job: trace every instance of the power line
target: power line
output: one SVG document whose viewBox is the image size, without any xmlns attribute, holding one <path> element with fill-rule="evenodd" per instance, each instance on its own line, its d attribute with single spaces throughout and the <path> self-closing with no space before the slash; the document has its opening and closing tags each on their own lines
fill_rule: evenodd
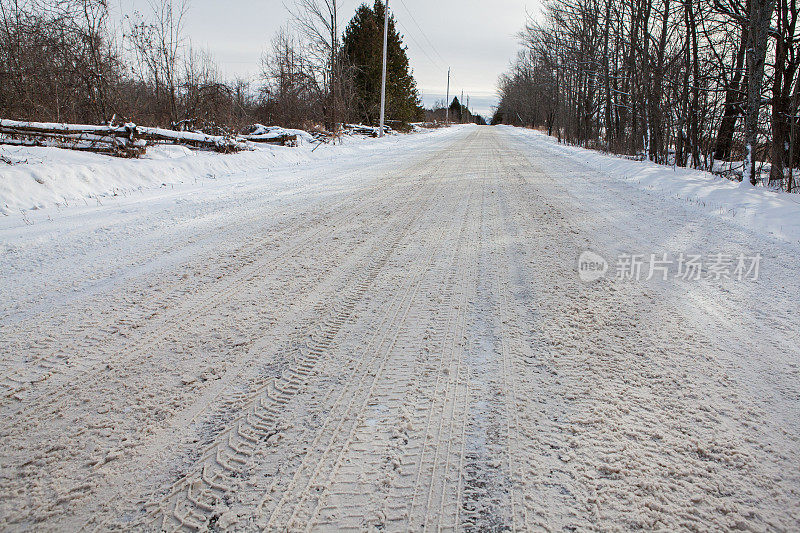
<svg viewBox="0 0 800 533">
<path fill-rule="evenodd" d="M 395 20 L 405 32 L 406 34 L 420 50 L 435 68 L 442 70 L 447 63 L 431 41 L 416 19 L 404 0 L 400 0 L 411 19 L 427 42 L 429 47 L 424 46 L 415 38 L 413 33 L 408 28 L 397 16 Z M 428 48 L 434 52 L 442 62 L 441 64 L 433 57 L 428 52 Z M 448 93 L 450 82 L 450 70 L 448 67 Z M 449 110 L 449 102 L 445 102 L 445 107 Z"/>
<path fill-rule="evenodd" d="M 409 9 L 404 0 L 400 0 L 400 1 L 408 13 L 410 17 L 425 39 L 432 49 L 436 54 L 442 62 L 443 64 L 447 63 L 428 37 L 424 30 L 422 28 L 413 15 L 412 11 Z"/>
<path fill-rule="evenodd" d="M 407 35 L 419 48 L 431 63 L 433 65 L 438 69 L 443 68 L 440 64 L 429 55 L 424 46 L 423 46 L 415 39 L 413 35 L 402 22 L 399 18 L 394 18 L 397 22 L 405 31 Z"/>
</svg>

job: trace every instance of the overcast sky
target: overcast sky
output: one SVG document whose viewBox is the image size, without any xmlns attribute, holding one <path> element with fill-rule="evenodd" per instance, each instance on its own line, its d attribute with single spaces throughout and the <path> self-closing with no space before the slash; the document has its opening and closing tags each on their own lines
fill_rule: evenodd
<svg viewBox="0 0 800 533">
<path fill-rule="evenodd" d="M 517 52 L 516 34 L 524 25 L 527 12 L 533 13 L 538 10 L 539 0 L 389 0 L 390 7 L 399 23 L 399 29 L 404 35 L 415 77 L 428 107 L 445 94 L 448 66 L 452 67 L 451 93 L 459 96 L 462 91 L 471 96 L 470 103 L 476 112 L 488 114 L 495 101 L 496 81 Z M 194 46 L 210 49 L 225 77 L 253 77 L 258 73 L 261 53 L 277 30 L 289 21 L 289 15 L 282 0 L 190 0 L 190 7 L 186 23 L 186 31 Z M 146 10 L 147 0 L 112 0 L 119 13 Z M 343 28 L 358 6 L 363 0 L 341 0 Z M 287 6 L 294 0 L 286 0 Z"/>
</svg>

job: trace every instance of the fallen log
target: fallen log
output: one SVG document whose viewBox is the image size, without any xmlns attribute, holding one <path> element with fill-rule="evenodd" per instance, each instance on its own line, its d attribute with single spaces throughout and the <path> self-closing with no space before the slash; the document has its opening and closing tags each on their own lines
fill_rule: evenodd
<svg viewBox="0 0 800 533">
<path fill-rule="evenodd" d="M 290 146 L 294 147 L 298 146 L 298 136 L 295 134 L 282 134 L 278 135 L 266 134 L 264 135 L 243 135 L 238 138 L 248 142 L 271 144 L 285 146 Z"/>
<path fill-rule="evenodd" d="M 378 137 L 380 132 L 380 128 L 358 124 L 345 124 L 343 127 L 343 132 L 347 134 L 363 135 L 365 136 Z M 384 126 L 384 134 L 390 134 L 394 131 L 388 126 Z"/>
<path fill-rule="evenodd" d="M 82 143 L 76 140 L 62 140 L 55 138 L 44 137 L 40 138 L 25 137 L 16 138 L 0 138 L 0 144 L 16 146 L 29 146 L 52 147 L 78 151 L 82 151 L 110 155 L 118 157 L 135 158 L 145 153 L 145 146 L 129 144 L 119 144 L 111 142 L 99 144 L 95 141 L 90 143 Z"/>
<path fill-rule="evenodd" d="M 91 125 L 82 125 L 59 123 L 46 123 L 17 121 L 5 119 L 0 119 L 0 133 L 15 134 L 59 134 L 63 135 L 74 134 L 90 134 L 105 135 L 124 136 L 129 134 L 137 127 L 131 124 L 123 126 Z"/>
<path fill-rule="evenodd" d="M 208 149 L 223 153 L 232 153 L 247 149 L 246 145 L 232 137 L 215 136 L 191 132 L 181 132 L 158 128 L 142 127 L 135 127 L 135 134 L 138 139 L 142 139 L 153 142 L 164 142 L 172 144 L 178 144 L 191 146 L 202 149 Z"/>
<path fill-rule="evenodd" d="M 143 127 L 130 124 L 119 126 L 85 125 L 27 122 L 0 119 L 0 134 L 10 137 L 0 138 L 0 143 L 21 145 L 20 140 L 27 139 L 34 141 L 25 145 L 35 145 L 36 139 L 55 138 L 55 144 L 68 149 L 81 149 L 92 151 L 93 146 L 89 145 L 71 146 L 77 141 L 92 141 L 98 152 L 109 153 L 117 152 L 121 155 L 128 157 L 136 156 L 136 151 L 143 153 L 148 143 L 164 143 L 185 145 L 200 149 L 212 150 L 222 153 L 232 153 L 247 149 L 247 145 L 236 138 L 208 135 L 200 133 L 175 131 L 158 128 Z M 59 144 L 58 139 L 64 140 Z"/>
<path fill-rule="evenodd" d="M 295 133 L 288 133 L 281 128 L 267 128 L 262 126 L 251 134 L 236 136 L 221 136 L 185 131 L 178 131 L 127 124 L 118 126 L 106 125 L 81 125 L 75 124 L 31 122 L 0 119 L 0 144 L 34 146 L 53 146 L 68 149 L 97 152 L 126 157 L 137 157 L 145 153 L 147 146 L 159 143 L 183 145 L 198 149 L 211 150 L 222 153 L 232 153 L 253 148 L 247 143 L 261 143 L 295 147 L 299 145 L 299 136 Z"/>
<path fill-rule="evenodd" d="M 88 151 L 108 154 L 123 157 L 137 157 L 145 153 L 146 145 L 143 141 L 136 140 L 130 126 L 115 127 L 105 126 L 58 124 L 12 121 L 0 119 L 0 140 L 2 144 L 25 146 L 48 146 L 83 151 Z"/>
</svg>

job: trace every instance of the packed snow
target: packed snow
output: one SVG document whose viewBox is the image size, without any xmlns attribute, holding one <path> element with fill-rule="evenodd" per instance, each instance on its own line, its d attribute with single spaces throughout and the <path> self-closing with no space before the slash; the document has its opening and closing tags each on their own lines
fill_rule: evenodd
<svg viewBox="0 0 800 533">
<path fill-rule="evenodd" d="M 792 223 L 799 213 L 759 190 L 558 145 L 540 134 L 506 128 L 458 127 L 422 134 L 296 148 L 272 148 L 233 155 L 153 152 L 148 160 L 120 161 L 43 149 L 30 152 L 42 161 L 0 169 L 3 183 L 14 171 L 15 205 L 0 221 L 4 306 L 0 312 L 0 529 L 17 530 L 460 530 L 798 530 L 800 526 L 800 343 L 797 322 L 799 248 L 791 232 L 776 230 L 778 206 Z M 618 258 L 724 254 L 761 257 L 759 276 L 659 276 L 617 276 Z M 588 283 L 582 280 L 579 258 L 587 254 L 610 267 Z M 696 198 L 737 203 L 735 215 Z M 37 164 L 46 188 L 29 174 Z"/>
<path fill-rule="evenodd" d="M 631 183 L 644 189 L 682 200 L 755 231 L 793 242 L 800 242 L 800 195 L 794 195 L 750 185 L 749 180 L 735 182 L 708 172 L 678 167 L 670 167 L 644 161 L 638 161 L 606 155 L 600 152 L 558 143 L 555 139 L 538 131 L 504 126 L 511 134 L 524 138 L 551 152 L 591 166 L 599 172 Z"/>
</svg>

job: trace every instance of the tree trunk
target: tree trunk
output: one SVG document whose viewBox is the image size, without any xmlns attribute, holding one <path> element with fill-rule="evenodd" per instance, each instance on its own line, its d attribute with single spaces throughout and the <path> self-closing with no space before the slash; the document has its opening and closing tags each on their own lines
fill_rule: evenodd
<svg viewBox="0 0 800 533">
<path fill-rule="evenodd" d="M 750 11 L 750 18 L 749 43 L 747 54 L 747 69 L 748 75 L 747 102 L 745 122 L 745 134 L 746 150 L 743 181 L 748 181 L 753 185 L 757 184 L 756 165 L 756 151 L 758 144 L 758 121 L 761 108 L 762 90 L 769 28 L 775 0 L 751 0 Z"/>
<path fill-rule="evenodd" d="M 726 88 L 724 110 L 724 114 L 719 129 L 715 145 L 715 153 L 714 158 L 718 160 L 729 160 L 731 156 L 733 139 L 737 119 L 742 112 L 741 100 L 746 83 L 742 84 L 745 57 L 749 38 L 748 27 L 744 24 L 741 28 L 741 38 L 732 74 Z"/>
<path fill-rule="evenodd" d="M 791 167 L 793 157 L 787 158 L 788 145 L 792 136 L 789 125 L 794 123 L 796 110 L 792 103 L 792 92 L 795 76 L 798 66 L 798 59 L 794 46 L 794 40 L 797 17 L 797 11 L 792 9 L 790 18 L 790 11 L 787 0 L 778 0 L 777 35 L 775 57 L 775 69 L 772 90 L 772 141 L 770 157 L 771 164 L 770 181 L 778 181 L 782 185 L 785 178 L 785 162 Z"/>
<path fill-rule="evenodd" d="M 666 160 L 665 153 L 665 146 L 662 103 L 664 99 L 663 88 L 665 53 L 666 49 L 668 28 L 670 9 L 669 11 L 670 0 L 664 0 L 663 6 L 662 21 L 661 29 L 656 57 L 656 63 L 653 86 L 653 107 L 650 120 L 651 124 L 651 139 L 654 146 L 655 159 L 657 163 L 662 163 Z"/>
<path fill-rule="evenodd" d="M 700 96 L 699 61 L 699 55 L 697 37 L 697 26 L 695 18 L 694 7 L 691 3 L 695 0 L 687 0 L 687 4 L 689 25 L 689 36 L 691 37 L 692 85 L 692 99 L 691 108 L 689 116 L 689 137 L 691 145 L 692 165 L 695 169 L 700 167 L 699 126 L 699 100 Z"/>
<path fill-rule="evenodd" d="M 770 157 L 771 167 L 769 179 L 770 182 L 776 181 L 782 183 L 784 178 L 784 162 L 786 149 L 785 145 L 788 137 L 788 129 L 787 118 L 789 114 L 789 103 L 788 94 L 784 94 L 784 77 L 786 73 L 786 65 L 787 53 L 786 44 L 783 34 L 783 19 L 782 15 L 784 0 L 779 0 L 779 15 L 777 19 L 777 35 L 775 51 L 775 62 L 772 89 L 772 113 L 771 117 L 772 135 L 772 141 L 770 149 Z"/>
</svg>

